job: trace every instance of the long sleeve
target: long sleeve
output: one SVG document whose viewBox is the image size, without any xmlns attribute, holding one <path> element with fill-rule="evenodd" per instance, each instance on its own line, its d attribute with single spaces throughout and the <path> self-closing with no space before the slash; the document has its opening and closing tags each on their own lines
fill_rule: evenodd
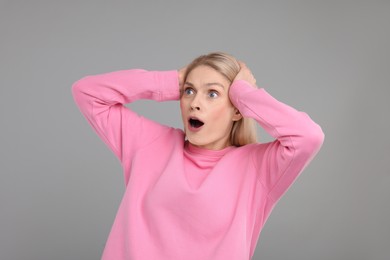
<svg viewBox="0 0 390 260">
<path fill-rule="evenodd" d="M 324 140 L 324 134 L 320 126 L 313 121 L 306 113 L 297 110 L 277 100 L 268 93 L 262 88 L 254 88 L 247 82 L 243 80 L 236 80 L 231 86 L 229 94 L 233 104 L 238 108 L 243 116 L 255 119 L 265 131 L 275 138 L 275 141 L 264 144 L 256 144 L 253 155 L 254 162 L 258 169 L 259 174 L 258 179 L 268 191 L 268 196 L 275 202 L 279 199 L 318 152 Z"/>
<path fill-rule="evenodd" d="M 125 159 L 131 158 L 136 150 L 154 140 L 161 132 L 165 127 L 136 114 L 124 105 L 140 99 L 148 99 L 157 101 L 174 100 L 179 100 L 179 90 L 178 73 L 176 70 L 168 71 L 147 71 L 139 69 L 132 69 L 87 76 L 75 82 L 72 87 L 72 93 L 75 101 L 80 110 L 99 137 L 103 140 L 119 159 L 122 163 Z"/>
</svg>

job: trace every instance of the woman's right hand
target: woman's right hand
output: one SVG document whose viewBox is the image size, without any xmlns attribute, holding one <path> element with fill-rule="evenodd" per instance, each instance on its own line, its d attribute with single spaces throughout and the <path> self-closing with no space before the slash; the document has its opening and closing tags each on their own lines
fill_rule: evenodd
<svg viewBox="0 0 390 260">
<path fill-rule="evenodd" d="M 186 72 L 187 66 L 184 67 L 179 70 L 178 71 L 179 80 L 180 90 L 183 86 L 184 82 L 184 77 Z"/>
</svg>

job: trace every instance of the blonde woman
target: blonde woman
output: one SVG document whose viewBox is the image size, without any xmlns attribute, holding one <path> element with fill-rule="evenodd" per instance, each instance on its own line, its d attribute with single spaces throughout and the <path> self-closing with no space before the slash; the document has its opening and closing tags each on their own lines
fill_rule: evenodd
<svg viewBox="0 0 390 260">
<path fill-rule="evenodd" d="M 252 258 L 262 228 L 276 203 L 321 148 L 324 138 L 322 130 L 309 116 L 275 99 L 263 89 L 256 86 L 256 80 L 247 66 L 230 55 L 222 52 L 214 52 L 197 58 L 181 70 L 159 71 L 149 71 L 138 69 L 124 70 L 84 77 L 73 84 L 72 91 L 76 104 L 95 131 L 119 159 L 123 168 L 126 189 L 101 258 L 107 260 L 247 260 Z M 184 129 L 177 129 L 160 124 L 136 114 L 123 105 L 139 99 L 149 99 L 158 101 L 179 100 Z M 267 143 L 256 142 L 254 121 L 276 139 Z"/>
</svg>

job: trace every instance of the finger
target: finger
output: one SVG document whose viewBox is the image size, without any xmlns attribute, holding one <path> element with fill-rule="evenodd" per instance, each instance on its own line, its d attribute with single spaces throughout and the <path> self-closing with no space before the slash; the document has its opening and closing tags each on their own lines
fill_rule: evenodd
<svg viewBox="0 0 390 260">
<path fill-rule="evenodd" d="M 246 66 L 246 64 L 242 61 L 238 61 L 239 64 L 241 69 L 245 68 Z"/>
</svg>

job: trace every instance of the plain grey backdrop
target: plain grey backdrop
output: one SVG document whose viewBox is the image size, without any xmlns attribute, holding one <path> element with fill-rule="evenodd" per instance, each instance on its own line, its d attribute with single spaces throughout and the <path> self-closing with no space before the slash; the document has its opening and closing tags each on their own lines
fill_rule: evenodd
<svg viewBox="0 0 390 260">
<path fill-rule="evenodd" d="M 309 114 L 325 130 L 325 142 L 320 152 L 275 208 L 263 230 L 253 259 L 380 260 L 390 259 L 390 163 L 389 113 L 390 83 L 390 1 L 149 1 L 14 1 L 0 1 L 0 81 L 1 85 L 0 172 L 0 260 L 39 260 L 100 259 L 104 246 L 124 190 L 122 171 L 119 162 L 92 130 L 75 105 L 71 93 L 71 85 L 83 76 L 130 68 L 153 70 L 179 69 L 199 55 L 218 50 L 228 52 L 247 63 L 257 80 L 257 85 L 264 88 L 277 99 Z M 178 102 L 159 103 L 150 101 L 139 101 L 128 106 L 150 118 L 175 127 L 182 127 Z M 271 139 L 259 129 L 263 143 Z"/>
</svg>

